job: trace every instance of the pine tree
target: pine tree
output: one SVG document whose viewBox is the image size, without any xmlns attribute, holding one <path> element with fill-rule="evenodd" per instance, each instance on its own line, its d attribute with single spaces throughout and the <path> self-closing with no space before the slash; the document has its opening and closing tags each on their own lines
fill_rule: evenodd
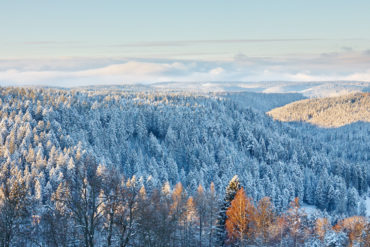
<svg viewBox="0 0 370 247">
<path fill-rule="evenodd" d="M 226 192 L 224 200 L 222 207 L 218 216 L 216 233 L 217 237 L 217 244 L 220 246 L 224 246 L 226 242 L 227 237 L 226 226 L 226 221 L 227 217 L 226 212 L 230 206 L 231 202 L 234 198 L 236 194 L 240 189 L 241 187 L 239 182 L 239 178 L 236 174 L 231 180 L 226 188 Z"/>
</svg>

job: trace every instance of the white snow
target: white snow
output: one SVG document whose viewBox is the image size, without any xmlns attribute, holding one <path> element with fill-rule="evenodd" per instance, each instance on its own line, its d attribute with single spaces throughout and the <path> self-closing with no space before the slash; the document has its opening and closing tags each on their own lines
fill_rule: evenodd
<svg viewBox="0 0 370 247">
<path fill-rule="evenodd" d="M 370 197 L 367 197 L 365 201 L 366 209 L 366 213 L 367 217 L 370 217 Z"/>
<path fill-rule="evenodd" d="M 304 204 L 302 204 L 302 209 L 304 210 L 305 214 L 309 215 L 307 216 L 312 215 L 314 214 L 314 213 L 319 211 L 316 206 L 312 205 Z"/>
</svg>

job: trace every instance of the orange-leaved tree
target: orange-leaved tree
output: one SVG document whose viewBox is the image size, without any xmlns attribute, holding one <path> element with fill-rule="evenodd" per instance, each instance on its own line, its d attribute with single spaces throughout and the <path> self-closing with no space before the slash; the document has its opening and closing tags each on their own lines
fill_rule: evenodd
<svg viewBox="0 0 370 247">
<path fill-rule="evenodd" d="M 274 224 L 276 219 L 275 215 L 273 211 L 273 206 L 269 197 L 264 197 L 258 202 L 257 213 L 256 217 L 255 218 L 256 228 L 258 236 L 262 237 L 262 238 L 264 242 L 268 242 L 270 238 L 270 233 Z"/>
<path fill-rule="evenodd" d="M 327 218 L 319 218 L 316 220 L 315 227 L 315 231 L 320 240 L 323 241 L 326 233 L 331 227 Z"/>
<path fill-rule="evenodd" d="M 242 187 L 236 194 L 231 204 L 226 213 L 227 217 L 226 223 L 226 227 L 228 234 L 229 240 L 233 242 L 238 241 L 240 245 L 238 246 L 245 246 L 246 242 L 252 236 L 254 229 L 253 223 L 256 212 L 256 210 L 250 199 L 246 195 Z"/>
<path fill-rule="evenodd" d="M 354 243 L 357 242 L 359 243 L 364 242 L 364 233 L 366 226 L 367 222 L 366 218 L 359 216 L 353 216 L 344 219 L 339 222 L 334 228 L 336 231 L 342 231 L 346 233 L 347 233 L 349 240 L 349 246 L 353 246 Z"/>
<path fill-rule="evenodd" d="M 305 215 L 304 211 L 300 208 L 299 199 L 297 196 L 290 204 L 290 207 L 287 212 L 287 219 L 289 227 L 290 234 L 293 240 L 293 246 L 295 247 L 298 245 L 298 241 L 303 241 L 306 237 L 305 235 L 304 224 L 302 224 L 302 221 Z"/>
</svg>

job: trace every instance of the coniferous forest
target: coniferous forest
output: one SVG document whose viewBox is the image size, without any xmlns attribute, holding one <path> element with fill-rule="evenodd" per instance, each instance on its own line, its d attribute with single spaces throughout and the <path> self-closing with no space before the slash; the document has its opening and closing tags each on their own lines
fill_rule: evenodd
<svg viewBox="0 0 370 247">
<path fill-rule="evenodd" d="M 264 112 L 287 103 L 287 97 L 280 97 L 285 101 L 269 101 L 266 94 L 198 94 L 188 92 L 110 89 L 106 88 L 89 88 L 67 89 L 13 87 L 0 89 L 0 246 L 270 246 L 370 246 L 370 227 L 367 208 L 368 188 L 370 184 L 370 124 L 358 122 L 340 128 L 324 129 L 303 123 L 286 123 L 273 120 Z M 300 95 L 291 95 L 292 100 L 300 99 Z"/>
</svg>

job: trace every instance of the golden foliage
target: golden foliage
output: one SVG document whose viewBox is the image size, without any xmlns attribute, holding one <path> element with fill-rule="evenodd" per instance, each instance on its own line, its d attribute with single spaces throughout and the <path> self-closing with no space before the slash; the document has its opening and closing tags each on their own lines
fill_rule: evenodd
<svg viewBox="0 0 370 247">
<path fill-rule="evenodd" d="M 315 227 L 315 231 L 320 240 L 323 240 L 327 231 L 328 230 L 330 229 L 330 225 L 327 218 L 319 218 L 316 220 Z"/>
<path fill-rule="evenodd" d="M 354 246 L 352 245 L 356 242 L 362 243 L 363 241 L 369 237 L 364 238 L 365 228 L 367 226 L 367 222 L 366 218 L 359 216 L 352 216 L 354 217 L 349 217 L 344 219 L 337 224 L 334 228 L 337 231 L 342 231 L 346 233 L 349 239 L 349 246 Z"/>
<path fill-rule="evenodd" d="M 260 200 L 258 204 L 257 213 L 255 218 L 256 224 L 256 228 L 257 234 L 262 236 L 262 237 L 265 243 L 266 242 L 270 239 L 270 232 L 275 220 L 275 216 L 273 211 L 273 207 L 271 201 L 269 197 L 265 197 Z"/>
<path fill-rule="evenodd" d="M 227 217 L 226 223 L 226 227 L 230 240 L 233 241 L 239 240 L 242 246 L 246 241 L 246 240 L 252 236 L 254 230 L 252 225 L 256 212 L 255 208 L 251 201 L 246 195 L 242 187 L 236 194 L 233 201 L 232 201 L 230 206 L 226 213 Z"/>
</svg>

